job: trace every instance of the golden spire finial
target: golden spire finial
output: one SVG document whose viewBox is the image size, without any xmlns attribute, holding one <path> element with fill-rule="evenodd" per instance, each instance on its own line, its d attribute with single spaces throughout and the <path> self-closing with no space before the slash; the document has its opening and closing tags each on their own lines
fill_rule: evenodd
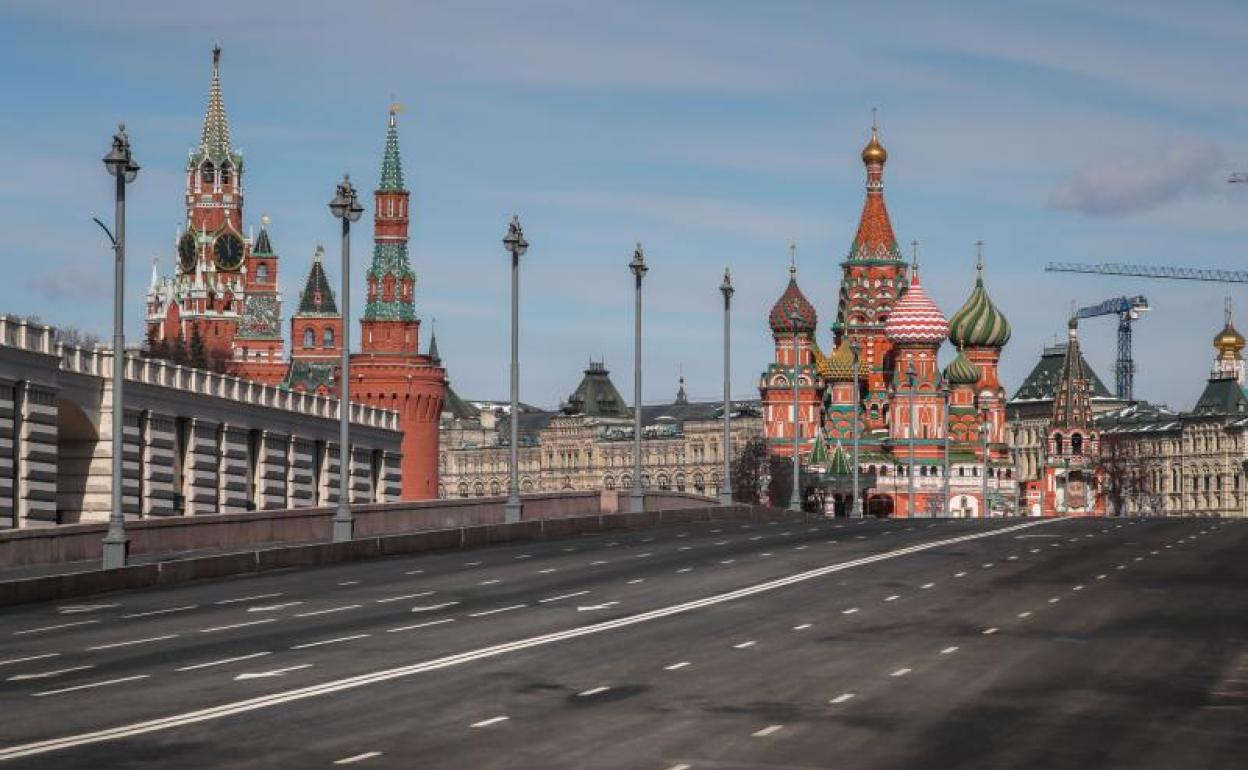
<svg viewBox="0 0 1248 770">
<path fill-rule="evenodd" d="M 888 153 L 879 140 L 878 129 L 878 108 L 872 107 L 872 121 L 871 136 L 868 143 L 862 152 L 862 159 L 865 165 L 879 164 L 882 165 L 887 161 Z"/>
<path fill-rule="evenodd" d="M 403 111 L 403 105 L 395 100 L 394 95 L 391 93 L 391 103 L 388 109 L 389 119 L 389 125 L 393 127 L 396 123 L 396 116 L 398 113 Z"/>
</svg>

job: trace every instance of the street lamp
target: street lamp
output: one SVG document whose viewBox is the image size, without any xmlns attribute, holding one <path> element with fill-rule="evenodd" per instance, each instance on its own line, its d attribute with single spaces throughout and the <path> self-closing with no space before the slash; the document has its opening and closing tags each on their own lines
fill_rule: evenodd
<svg viewBox="0 0 1248 770">
<path fill-rule="evenodd" d="M 917 402 L 915 391 L 917 387 L 917 374 L 912 361 L 907 364 L 906 375 L 910 390 L 910 410 L 908 432 L 909 455 L 907 475 L 908 479 L 907 516 L 915 517 L 915 438 L 917 419 Z"/>
<path fill-rule="evenodd" d="M 989 463 L 989 437 L 992 425 L 989 419 L 986 409 L 982 417 L 983 421 L 981 425 L 983 460 L 981 476 L 982 490 L 982 494 L 984 502 L 984 517 L 987 518 L 991 516 L 991 509 L 989 501 L 989 485 L 988 481 Z"/>
<path fill-rule="evenodd" d="M 339 397 L 340 439 L 339 456 L 339 496 L 337 509 L 333 518 L 333 542 L 353 540 L 354 521 L 349 505 L 349 484 L 351 472 L 351 455 L 349 431 L 350 417 L 350 363 L 349 359 L 350 315 L 350 266 L 349 241 L 350 223 L 360 220 L 364 208 L 359 204 L 356 191 L 349 181 L 349 175 L 344 174 L 343 181 L 337 185 L 335 197 L 329 204 L 331 214 L 342 221 L 341 271 L 341 301 L 343 324 L 341 344 L 341 367 Z"/>
<path fill-rule="evenodd" d="M 947 381 L 942 381 L 941 390 L 945 408 L 944 413 L 945 417 L 943 465 L 943 485 L 941 517 L 949 516 L 950 506 L 950 439 L 949 430 L 950 422 L 949 418 L 951 387 Z"/>
<path fill-rule="evenodd" d="M 119 124 L 117 133 L 113 137 L 111 151 L 102 159 L 108 172 L 115 177 L 115 238 L 97 218 L 97 221 L 113 242 L 115 260 L 114 271 L 114 338 L 113 345 L 111 505 L 108 528 L 102 542 L 102 565 L 106 570 L 125 566 L 128 553 L 128 541 L 125 530 L 122 479 L 124 447 L 124 401 L 123 396 L 125 357 L 123 320 L 124 308 L 125 212 L 125 185 L 134 181 L 140 168 L 133 160 L 124 124 Z"/>
<path fill-rule="evenodd" d="M 853 448 L 853 467 L 852 471 L 853 485 L 853 504 L 851 514 L 851 518 L 863 518 L 863 508 L 860 493 L 859 464 L 860 438 L 860 400 L 859 367 L 860 343 L 851 337 L 849 345 L 853 356 L 853 374 L 854 380 L 853 403 L 854 408 L 852 432 Z"/>
<path fill-rule="evenodd" d="M 799 408 L 799 386 L 800 364 L 798 325 L 801 320 L 800 314 L 795 310 L 790 310 L 788 315 L 793 332 L 792 337 L 792 354 L 793 358 L 792 385 L 792 471 L 793 477 L 790 503 L 788 509 L 792 512 L 799 513 L 803 511 L 800 483 L 800 433 Z"/>
<path fill-rule="evenodd" d="M 512 258 L 511 283 L 511 345 L 510 390 L 511 407 L 510 420 L 510 475 L 508 499 L 504 507 L 505 523 L 520 522 L 522 515 L 522 505 L 519 494 L 518 469 L 518 398 L 519 376 L 518 341 L 518 272 L 519 258 L 525 254 L 529 245 L 525 238 L 517 215 L 513 215 L 507 234 L 503 240 L 505 250 L 510 253 Z"/>
<path fill-rule="evenodd" d="M 645 263 L 642 245 L 638 243 L 629 267 L 635 279 L 635 354 L 634 387 L 634 421 L 633 482 L 630 498 L 630 512 L 639 513 L 644 510 L 644 493 L 642 485 L 641 443 L 642 421 L 642 364 L 641 339 L 642 317 L 642 281 L 648 269 Z"/>
<path fill-rule="evenodd" d="M 729 271 L 726 267 L 722 283 L 719 288 L 724 300 L 724 326 L 723 387 L 724 391 L 723 438 L 723 482 L 720 492 L 720 504 L 732 505 L 733 497 L 730 474 L 730 445 L 731 437 L 730 428 L 731 406 L 730 383 L 730 315 L 731 301 L 734 291 Z"/>
</svg>

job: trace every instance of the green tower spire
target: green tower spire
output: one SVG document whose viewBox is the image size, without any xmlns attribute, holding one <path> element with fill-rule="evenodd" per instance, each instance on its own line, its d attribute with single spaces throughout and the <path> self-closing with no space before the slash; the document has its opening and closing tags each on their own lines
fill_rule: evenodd
<svg viewBox="0 0 1248 770">
<path fill-rule="evenodd" d="M 396 116 L 398 105 L 392 105 L 389 112 L 388 128 L 382 164 L 379 191 L 405 191 L 397 133 Z"/>
<path fill-rule="evenodd" d="M 367 274 L 370 289 L 364 315 L 365 320 L 386 321 L 417 321 L 413 286 L 416 278 L 408 257 L 407 231 L 407 208 L 409 195 L 404 185 L 398 139 L 396 115 L 400 106 L 396 104 L 390 107 L 379 188 L 376 190 L 375 239 L 373 257 Z M 384 290 L 389 278 L 392 282 L 392 293 L 387 295 Z"/>
</svg>

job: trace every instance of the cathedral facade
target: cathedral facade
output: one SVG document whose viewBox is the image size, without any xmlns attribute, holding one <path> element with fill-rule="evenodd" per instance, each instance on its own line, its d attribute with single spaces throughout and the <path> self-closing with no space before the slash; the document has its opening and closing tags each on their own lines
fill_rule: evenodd
<svg viewBox="0 0 1248 770">
<path fill-rule="evenodd" d="M 150 355 L 188 361 L 195 366 L 219 369 L 241 378 L 330 397 L 338 393 L 346 320 L 341 314 L 318 247 L 290 323 L 291 334 L 289 352 L 283 331 L 282 298 L 278 290 L 279 257 L 270 239 L 267 216 L 253 235 L 244 225 L 244 164 L 242 155 L 233 148 L 222 93 L 220 69 L 221 49 L 213 49 L 210 89 L 199 145 L 190 152 L 186 167 L 185 226 L 177 235 L 174 274 L 162 278 L 154 266 L 146 304 L 147 346 Z M 436 498 L 438 487 L 438 424 L 447 383 L 433 340 L 422 354 L 415 300 L 415 275 L 408 256 L 409 193 L 404 184 L 395 109 L 389 113 L 380 182 L 374 194 L 374 249 L 367 275 L 367 304 L 361 322 L 360 352 L 351 354 L 352 401 L 399 412 L 402 443 L 402 498 L 410 500 Z"/>
<path fill-rule="evenodd" d="M 798 286 L 795 266 L 791 266 L 789 283 L 769 315 L 775 348 L 774 360 L 760 378 L 764 426 L 773 454 L 791 457 L 795 446 L 802 458 L 803 476 L 828 489 L 824 510 L 844 514 L 853 509 L 852 486 L 855 436 L 862 511 L 873 516 L 986 516 L 1014 512 L 1017 490 L 1005 436 L 1005 394 L 996 372 L 1001 351 L 1011 337 L 1010 325 L 985 291 L 981 254 L 971 295 L 949 320 L 923 290 L 917 256 L 908 264 L 901 253 L 884 200 L 884 168 L 889 156 L 875 126 L 861 156 L 866 170 L 866 199 L 854 239 L 844 263 L 830 350 L 826 355 L 819 346 L 817 312 Z M 957 348 L 954 358 L 942 368 L 937 355 L 946 339 Z"/>
</svg>

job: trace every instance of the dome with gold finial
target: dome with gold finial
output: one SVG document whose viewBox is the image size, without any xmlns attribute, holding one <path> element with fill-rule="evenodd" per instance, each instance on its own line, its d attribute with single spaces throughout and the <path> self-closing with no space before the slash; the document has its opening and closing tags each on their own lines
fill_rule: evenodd
<svg viewBox="0 0 1248 770">
<path fill-rule="evenodd" d="M 1213 345 L 1221 359 L 1231 359 L 1241 357 L 1242 351 L 1248 343 L 1242 334 L 1236 330 L 1232 321 L 1228 319 L 1224 327 L 1213 340 Z"/>
<path fill-rule="evenodd" d="M 848 336 L 844 336 L 831 355 L 823 358 L 819 367 L 819 374 L 824 380 L 832 382 L 846 382 L 854 380 L 854 354 L 848 340 Z"/>
<path fill-rule="evenodd" d="M 983 275 L 982 242 L 980 242 L 981 252 L 977 260 L 976 271 L 976 282 L 971 294 L 963 305 L 949 320 L 949 339 L 958 347 L 980 347 L 1001 348 L 1011 339 L 1011 328 L 1004 315 L 991 300 L 984 286 Z"/>
<path fill-rule="evenodd" d="M 881 143 L 878 134 L 878 128 L 873 125 L 871 136 L 869 141 L 862 151 L 862 162 L 867 165 L 878 164 L 882 165 L 887 162 L 888 155 L 887 151 Z"/>
<path fill-rule="evenodd" d="M 981 377 L 981 372 L 978 366 L 968 359 L 960 350 L 956 357 L 945 369 L 943 373 L 945 379 L 951 386 L 964 385 L 976 385 Z"/>
</svg>

